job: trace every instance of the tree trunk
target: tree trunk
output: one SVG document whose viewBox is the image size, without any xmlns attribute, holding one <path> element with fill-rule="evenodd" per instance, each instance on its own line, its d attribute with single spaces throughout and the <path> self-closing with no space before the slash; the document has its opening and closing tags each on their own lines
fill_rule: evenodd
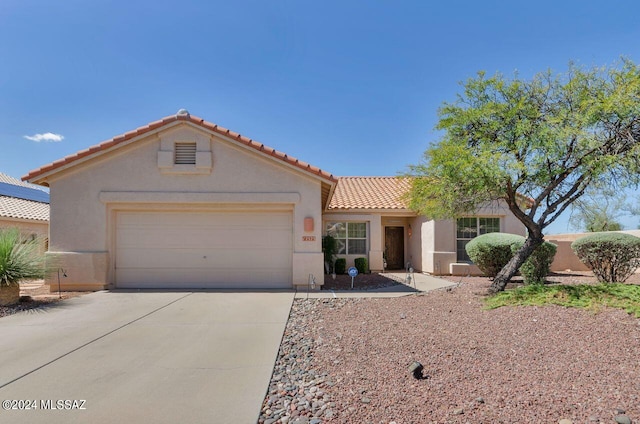
<svg viewBox="0 0 640 424">
<path fill-rule="evenodd" d="M 527 260 L 537 247 L 541 245 L 544 241 L 542 236 L 536 237 L 529 235 L 522 246 L 511 259 L 495 277 L 489 289 L 490 294 L 496 293 L 504 290 L 507 284 L 518 271 L 522 264 Z"/>
</svg>

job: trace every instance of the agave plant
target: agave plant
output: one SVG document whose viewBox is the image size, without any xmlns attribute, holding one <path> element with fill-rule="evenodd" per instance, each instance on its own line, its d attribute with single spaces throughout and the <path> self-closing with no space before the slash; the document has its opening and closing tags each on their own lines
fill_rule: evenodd
<svg viewBox="0 0 640 424">
<path fill-rule="evenodd" d="M 16 303 L 19 298 L 19 281 L 24 279 L 43 278 L 45 271 L 45 262 L 44 257 L 39 250 L 39 242 L 37 239 L 23 238 L 17 229 L 0 229 L 0 304 L 9 304 Z"/>
</svg>

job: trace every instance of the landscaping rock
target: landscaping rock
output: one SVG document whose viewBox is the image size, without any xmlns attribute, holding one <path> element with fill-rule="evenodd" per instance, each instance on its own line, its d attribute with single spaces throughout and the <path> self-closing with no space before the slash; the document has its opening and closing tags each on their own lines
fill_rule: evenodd
<svg viewBox="0 0 640 424">
<path fill-rule="evenodd" d="M 588 310 L 551 306 L 503 307 L 492 310 L 485 310 L 486 290 L 490 283 L 485 277 L 456 277 L 455 282 L 460 284 L 451 292 L 433 291 L 421 296 L 394 298 L 295 300 L 264 403 L 260 422 L 277 418 L 276 424 L 318 420 L 322 423 L 463 423 L 521 422 L 526 423 L 576 423 L 596 422 L 606 423 L 629 422 L 631 417 L 640 416 L 637 387 L 620 381 L 638 381 L 640 370 L 636 365 L 640 352 L 638 318 L 623 311 L 607 308 L 595 314 Z M 429 370 L 429 378 L 422 381 L 412 379 L 406 367 L 419 358 Z M 583 283 L 583 274 L 552 275 L 552 283 L 574 284 Z M 611 349 L 612 340 L 625 349 Z M 634 274 L 634 284 L 640 283 L 640 274 Z M 370 404 L 361 403 L 364 396 L 371 400 Z M 517 277 L 511 288 L 521 285 Z M 397 318 L 401 312 L 406 319 Z"/>
<path fill-rule="evenodd" d="M 617 415 L 615 418 L 616 423 L 621 424 L 631 424 L 632 422 L 630 418 L 628 416 L 624 415 Z"/>
<path fill-rule="evenodd" d="M 313 366 L 313 347 L 318 341 L 314 340 L 309 331 L 315 305 L 319 302 L 324 303 L 327 299 L 295 300 L 283 337 L 267 395 L 264 401 L 259 421 L 264 423 L 303 424 L 318 424 L 322 422 L 321 416 L 327 419 L 333 418 L 334 412 L 326 407 L 330 400 L 323 389 L 332 385 L 327 380 L 327 374 L 318 372 Z"/>
</svg>

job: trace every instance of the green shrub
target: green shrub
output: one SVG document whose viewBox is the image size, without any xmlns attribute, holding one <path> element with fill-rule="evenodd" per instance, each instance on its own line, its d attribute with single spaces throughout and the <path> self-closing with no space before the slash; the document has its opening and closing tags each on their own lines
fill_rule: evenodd
<svg viewBox="0 0 640 424">
<path fill-rule="evenodd" d="M 361 275 L 368 272 L 368 262 L 367 258 L 363 257 L 359 258 L 356 258 L 354 261 L 355 267 Z"/>
<path fill-rule="evenodd" d="M 346 259 L 344 258 L 337 258 L 335 261 L 334 273 L 339 274 L 344 274 L 346 270 Z"/>
<path fill-rule="evenodd" d="M 573 251 L 584 264 L 591 268 L 593 272 L 599 281 L 608 283 L 623 282 L 632 275 L 640 264 L 640 238 L 628 234 L 620 233 L 598 233 L 581 238 L 573 242 L 571 246 Z"/>
<path fill-rule="evenodd" d="M 502 233 L 489 233 L 476 237 L 467 243 L 466 248 L 467 253 L 475 265 L 488 277 L 493 278 L 506 265 L 516 252 L 523 246 L 525 238 L 519 235 Z M 519 270 L 523 276 L 525 284 L 544 283 L 546 277 L 549 273 L 551 264 L 555 255 L 557 247 L 553 243 L 545 242 L 536 249 Z"/>
<path fill-rule="evenodd" d="M 536 248 L 536 249 L 522 266 L 519 271 L 523 277 L 525 284 L 543 284 L 550 271 L 550 267 L 557 250 L 557 246 L 549 242 L 544 242 L 544 243 Z M 512 246 L 513 255 L 522 245 L 522 243 L 517 246 Z"/>
<path fill-rule="evenodd" d="M 582 308 L 596 312 L 605 307 L 622 309 L 640 319 L 640 286 L 631 284 L 611 283 L 601 283 L 599 284 L 537 285 L 524 286 L 498 293 L 486 299 L 486 309 L 493 309 L 506 306 L 532 306 L 559 305 L 567 307 Z"/>
<path fill-rule="evenodd" d="M 477 237 L 467 243 L 465 249 L 470 258 L 487 277 L 493 278 L 507 263 L 513 255 L 513 245 L 521 247 L 524 241 L 524 237 L 518 235 L 502 233 L 488 233 Z"/>
</svg>

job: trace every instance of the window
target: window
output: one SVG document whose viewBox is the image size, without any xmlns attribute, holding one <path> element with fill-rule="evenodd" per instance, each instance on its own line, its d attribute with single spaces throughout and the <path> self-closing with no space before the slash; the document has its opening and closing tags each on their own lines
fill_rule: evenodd
<svg viewBox="0 0 640 424">
<path fill-rule="evenodd" d="M 457 262 L 472 262 L 466 252 L 465 247 L 469 241 L 479 235 L 500 231 L 500 218 L 489 218 L 466 217 L 457 219 L 456 245 L 457 257 Z"/>
<path fill-rule="evenodd" d="M 197 149 L 196 147 L 196 143 L 192 142 L 185 143 L 175 143 L 174 164 L 179 165 L 179 164 L 192 165 L 196 165 L 196 153 Z"/>
<path fill-rule="evenodd" d="M 326 234 L 335 238 L 337 243 L 338 254 L 359 255 L 363 255 L 367 253 L 367 234 L 366 223 L 346 222 L 330 222 L 326 224 Z"/>
</svg>

